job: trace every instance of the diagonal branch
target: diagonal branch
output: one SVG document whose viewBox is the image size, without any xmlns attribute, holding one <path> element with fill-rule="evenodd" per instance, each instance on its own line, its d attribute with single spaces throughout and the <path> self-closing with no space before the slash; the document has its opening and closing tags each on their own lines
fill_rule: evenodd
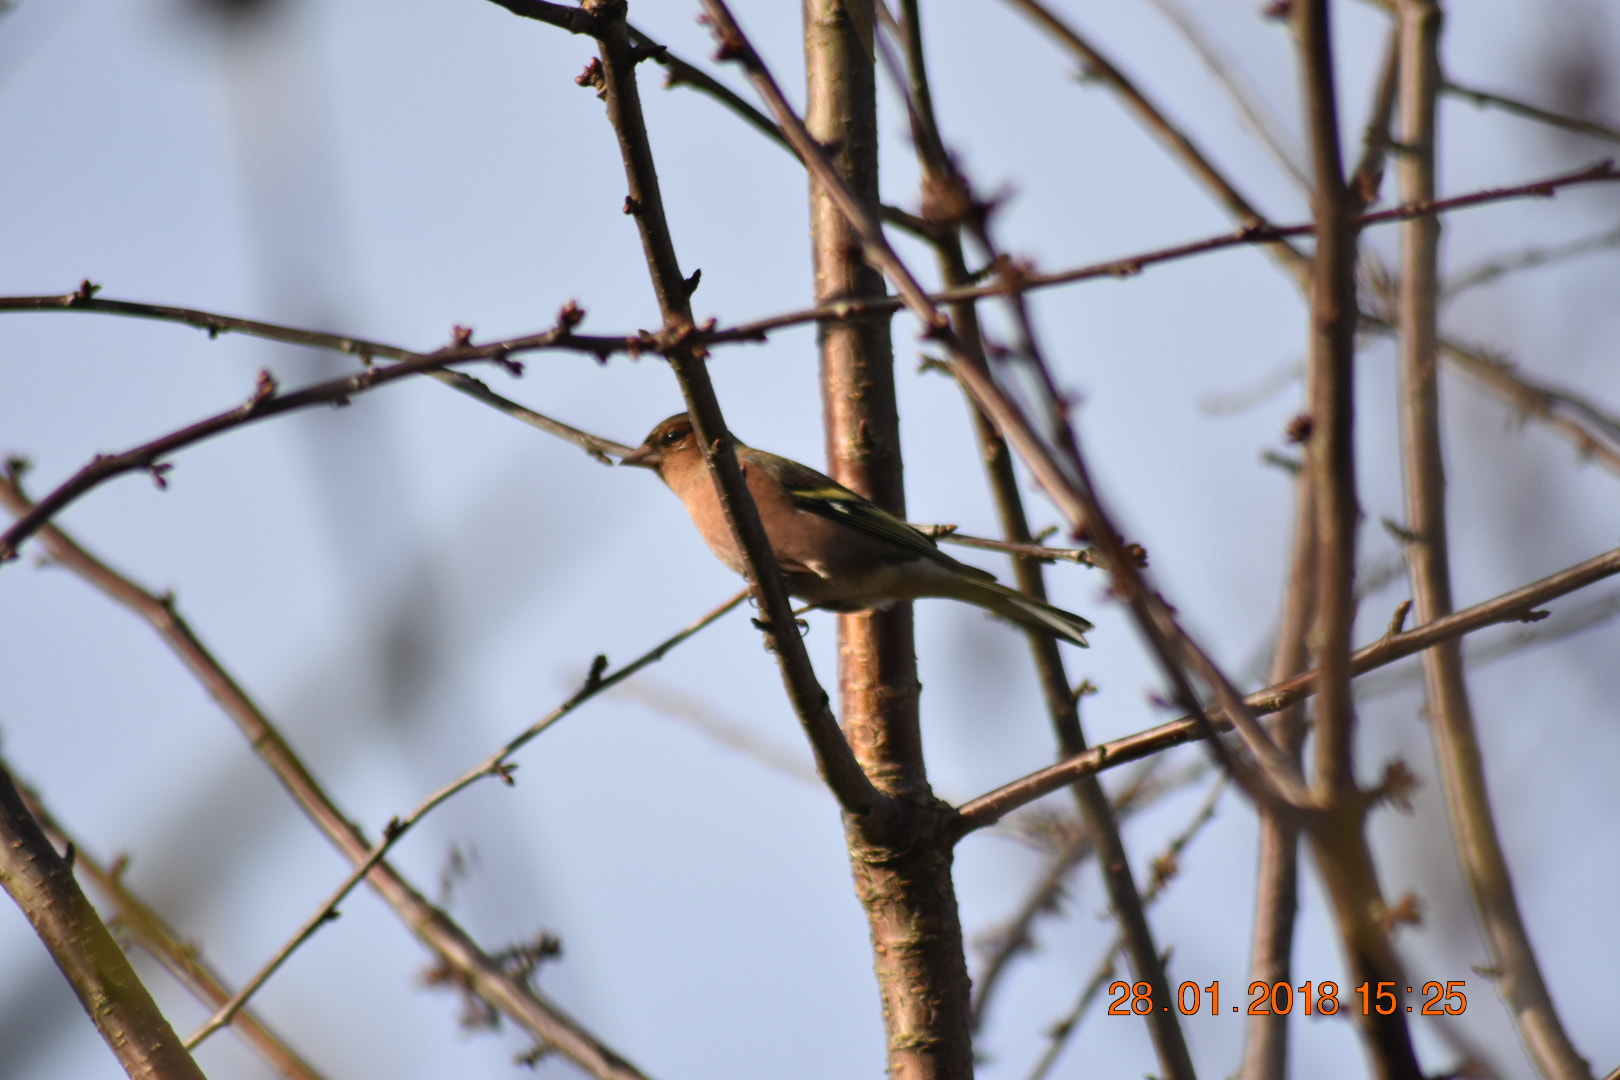
<svg viewBox="0 0 1620 1080">
<path fill-rule="evenodd" d="M 1503 111 L 1542 123 L 1606 141 L 1620 144 L 1620 127 L 1602 122 L 1571 116 L 1542 108 L 1509 96 L 1458 83 L 1453 80 L 1445 80 L 1441 88 L 1444 93 L 1473 102 L 1476 106 L 1497 108 Z"/>
<path fill-rule="evenodd" d="M 8 770 L 0 763 L 0 883 L 24 913 L 118 1061 L 130 1075 L 163 1080 L 203 1080 L 203 1074 L 139 978 L 129 960 L 78 885 L 69 861 L 55 850 L 28 809 Z"/>
<path fill-rule="evenodd" d="M 369 367 L 355 374 L 318 383 L 282 396 L 276 382 L 267 370 L 260 372 L 254 392 L 245 403 L 125 451 L 98 456 L 49 493 L 0 536 L 0 563 L 16 557 L 20 544 L 76 499 L 111 479 L 136 471 L 149 471 L 160 488 L 165 485 L 164 476 L 170 466 L 162 460 L 178 450 L 248 424 L 319 405 L 347 406 L 355 396 L 406 378 L 436 372 L 449 364 L 485 360 L 502 361 L 502 356 L 490 354 L 487 348 L 462 343 L 389 366 Z M 554 347 L 569 348 L 570 327 L 565 319 L 556 329 L 531 339 L 539 349 L 544 338 Z"/>
<path fill-rule="evenodd" d="M 1114 973 L 1114 956 L 1124 948 L 1124 941 L 1118 935 L 1104 952 L 1074 1005 L 1066 1015 L 1048 1027 L 1048 1043 L 1036 1065 L 1028 1075 L 1028 1080 L 1042 1080 L 1049 1075 L 1061 1052 L 1083 1017 Z M 1153 860 L 1154 876 L 1142 899 L 1144 904 L 1151 905 L 1161 896 L 1178 872 L 1181 854 L 1203 828 L 1213 819 L 1217 805 L 1225 789 L 1225 777 L 1217 779 L 1191 821 L 1171 839 L 1163 853 Z"/>
<path fill-rule="evenodd" d="M 1235 63 L 1226 54 L 1179 0 L 1148 0 L 1178 31 L 1197 54 L 1218 84 L 1225 90 L 1247 125 L 1298 189 L 1308 193 L 1311 182 L 1299 160 L 1303 152 L 1295 139 Z"/>
<path fill-rule="evenodd" d="M 223 981 L 205 961 L 196 945 L 185 940 L 163 917 L 125 884 L 122 873 L 124 861 L 119 858 L 111 868 L 102 864 L 45 809 L 37 792 L 18 784 L 24 802 L 54 845 L 74 851 L 73 866 L 75 874 L 88 878 L 116 909 L 110 922 L 152 956 L 201 1002 L 217 1007 L 232 997 Z M 290 1080 L 323 1080 L 322 1075 L 250 1011 L 244 1011 L 235 1021 L 234 1030 L 259 1053 L 260 1057 L 280 1076 Z"/>
<path fill-rule="evenodd" d="M 1008 0 L 1012 5 L 1021 9 L 1079 58 L 1087 75 L 1101 81 L 1115 91 L 1141 123 L 1164 143 L 1246 229 L 1267 225 L 1267 219 L 1225 176 L 1182 129 L 1168 118 L 1159 107 L 1094 44 L 1038 0 Z M 1269 250 L 1294 276 L 1303 276 L 1308 270 L 1309 259 L 1280 237 Z"/>
<path fill-rule="evenodd" d="M 888 804 L 861 769 L 837 724 L 827 695 L 815 675 L 795 621 L 782 576 L 742 473 L 706 368 L 706 353 L 692 318 L 689 299 L 696 282 L 683 276 L 665 213 L 635 74 L 638 58 L 631 44 L 622 0 L 590 0 L 585 7 L 600 19 L 599 61 L 593 82 L 600 86 L 620 147 L 629 190 L 626 206 L 638 227 L 652 284 L 664 322 L 659 345 L 678 378 L 724 512 L 742 556 L 747 576 L 764 617 L 767 645 L 777 654 L 788 694 L 816 754 L 821 773 L 845 810 L 858 814 L 888 809 Z"/>
<path fill-rule="evenodd" d="M 1387 636 L 1357 651 L 1351 658 L 1351 675 L 1357 676 L 1415 654 L 1440 643 L 1499 623 L 1537 621 L 1545 616 L 1539 606 L 1620 573 L 1620 548 L 1616 548 L 1542 579 L 1427 624 Z M 1206 737 L 1197 720 L 1185 717 L 1103 744 L 1014 781 L 960 806 L 959 827 L 964 834 L 993 824 L 1009 813 L 1072 783 L 1077 776 L 1116 767 Z M 1257 715 L 1272 714 L 1314 696 L 1318 671 L 1312 669 L 1246 696 L 1245 703 Z M 1218 712 L 1212 718 L 1221 730 L 1230 730 L 1231 722 Z"/>
<path fill-rule="evenodd" d="M 456 794 L 485 778 L 497 778 L 509 785 L 514 785 L 512 756 L 526 744 L 591 699 L 665 656 L 669 651 L 738 606 L 748 595 L 746 589 L 628 664 L 606 674 L 607 658 L 599 654 L 582 686 L 564 702 L 518 734 L 482 762 L 428 796 L 406 815 L 390 819 L 379 842 L 289 940 L 227 1001 L 221 1004 L 212 1016 L 186 1040 L 187 1049 L 193 1049 L 214 1032 L 231 1023 L 234 1017 L 291 955 L 325 925 L 338 916 L 340 903 L 379 865 L 393 847 L 428 814 Z"/>
<path fill-rule="evenodd" d="M 308 817 L 351 862 L 360 863 L 370 856 L 373 845 L 328 795 L 267 716 L 214 657 L 173 606 L 172 598 L 157 596 L 114 571 L 54 526 L 46 525 L 39 537 L 54 561 L 65 566 L 149 623 L 239 728 L 249 743 Z M 463 977 L 470 989 L 544 1044 L 555 1047 L 600 1080 L 645 1080 L 643 1074 L 507 969 L 499 959 L 483 951 L 464 930 L 414 888 L 386 861 L 371 869 L 369 883 L 421 942 Z M 0 501 L 15 513 L 25 513 L 30 506 L 12 470 L 0 477 Z"/>
<path fill-rule="evenodd" d="M 1136 882 L 1114 808 L 1096 777 L 1085 777 L 1074 785 L 1073 794 L 1092 843 L 1123 946 L 1135 974 L 1162 994 L 1168 994 L 1169 980 Z M 923 46 L 918 0 L 903 0 L 910 105 L 927 202 L 942 209 L 969 192 L 948 153 L 935 114 Z M 1063 756 L 1082 752 L 1087 745 L 1079 714 L 1079 694 L 1071 689 L 1058 643 L 1045 634 L 1029 633 L 1028 638 L 1050 720 Z M 1032 539 L 1007 444 L 982 409 L 973 408 L 974 422 L 1004 532 L 1015 543 L 1028 544 Z M 1145 1018 L 1156 1051 L 1168 1076 L 1192 1078 L 1195 1072 L 1177 1016 L 1165 1011 Z M 977 308 L 966 300 L 952 306 L 953 327 L 965 350 L 962 360 L 990 379 Z M 944 278 L 949 286 L 969 281 L 958 224 L 933 242 Z M 1042 565 L 1032 558 L 1015 559 L 1016 580 L 1021 590 L 1042 600 L 1047 596 Z M 1024 304 L 1016 307 L 1021 334 L 1033 354 L 1036 340 Z M 973 1021 L 976 1026 L 982 1011 L 985 991 L 998 968 L 992 967 L 974 1004 Z"/>
</svg>

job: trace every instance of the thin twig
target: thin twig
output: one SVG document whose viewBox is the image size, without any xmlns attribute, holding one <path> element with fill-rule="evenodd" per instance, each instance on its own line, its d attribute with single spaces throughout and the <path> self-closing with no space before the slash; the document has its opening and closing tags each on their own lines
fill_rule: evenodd
<svg viewBox="0 0 1620 1080">
<path fill-rule="evenodd" d="M 1033 559 L 1042 562 L 1068 562 L 1089 566 L 1096 566 L 1091 550 L 1082 548 L 1054 548 L 1031 542 L 1000 540 L 978 537 L 958 532 L 953 525 L 918 525 L 919 530 L 943 542 L 979 549 L 999 551 L 1022 558 Z"/>
<path fill-rule="evenodd" d="M 1121 950 L 1124 943 L 1117 935 L 1098 962 L 1071 1011 L 1049 1027 L 1049 1042 L 1027 1080 L 1044 1080 L 1056 1063 L 1059 1056 L 1084 1016 L 1115 972 L 1114 958 Z M 1164 853 L 1154 860 L 1155 877 L 1143 896 L 1143 902 L 1150 905 L 1161 896 L 1175 876 L 1181 854 L 1207 823 L 1213 819 L 1216 807 L 1225 790 L 1226 777 L 1220 776 L 1211 786 L 1211 790 L 1190 822 L 1170 841 Z M 1171 1009 L 1167 999 L 1165 1007 Z"/>
<path fill-rule="evenodd" d="M 242 732 L 252 750 L 264 761 L 305 814 L 351 862 L 360 863 L 371 855 L 372 843 L 332 800 L 271 721 L 210 652 L 177 611 L 171 597 L 158 596 L 142 588 L 91 555 L 55 526 L 45 525 L 39 535 L 54 563 L 68 568 L 149 623 L 154 628 Z M 484 952 L 462 928 L 422 895 L 386 861 L 372 869 L 368 883 L 388 903 L 411 931 L 464 979 L 470 991 L 497 1008 L 542 1043 L 558 1049 L 600 1080 L 646 1080 L 642 1073 L 516 976 L 496 957 Z M 32 505 L 20 487 L 13 467 L 0 474 L 0 501 L 17 514 L 26 513 Z"/>
<path fill-rule="evenodd" d="M 1491 284 L 1512 273 L 1550 266 L 1563 261 L 1620 247 L 1620 225 L 1602 233 L 1559 244 L 1529 247 L 1484 261 L 1470 268 L 1448 275 L 1441 292 L 1441 303 L 1448 303 L 1464 292 L 1485 285 Z"/>
<path fill-rule="evenodd" d="M 1561 609 L 1544 621 L 1497 636 L 1490 640 L 1465 642 L 1464 663 L 1471 670 L 1543 645 L 1572 637 L 1620 618 L 1620 592 L 1583 600 Z M 1358 680 L 1354 688 L 1357 702 L 1367 700 L 1411 687 L 1422 687 L 1426 679 L 1420 662 L 1394 665 L 1377 675 Z"/>
<path fill-rule="evenodd" d="M 1481 107 L 1490 106 L 1512 114 L 1609 142 L 1620 144 L 1620 128 L 1607 123 L 1570 116 L 1535 106 L 1512 97 L 1457 83 L 1453 80 L 1446 80 L 1441 87 L 1449 95 L 1471 101 Z"/>
<path fill-rule="evenodd" d="M 543 0 L 491 0 L 517 15 L 534 19 L 576 34 L 599 37 L 603 31 L 599 21 L 592 13 L 577 6 L 554 3 Z"/>
<path fill-rule="evenodd" d="M 1538 620 L 1546 615 L 1537 609 L 1543 604 L 1620 573 L 1619 547 L 1537 581 L 1440 619 L 1392 636 L 1384 637 L 1351 655 L 1351 675 L 1359 675 L 1423 651 L 1439 643 L 1495 624 Z M 1068 785 L 1078 775 L 1113 768 L 1204 737 L 1195 719 L 1185 717 L 1091 748 L 1085 752 L 1014 781 L 962 805 L 959 826 L 966 833 L 995 823 L 1009 812 Z M 1256 715 L 1267 715 L 1314 696 L 1317 678 L 1315 668 L 1246 696 L 1245 703 Z M 1212 718 L 1223 731 L 1230 727 L 1230 722 L 1218 714 Z"/>
<path fill-rule="evenodd" d="M 1094 44 L 1038 0 L 1008 0 L 1012 5 L 1021 9 L 1078 57 L 1088 78 L 1099 80 L 1113 89 L 1148 130 L 1155 134 L 1220 201 L 1246 229 L 1262 228 L 1268 221 L 1230 182 L 1183 130 L 1166 116 L 1161 109 Z M 1308 261 L 1303 254 L 1279 238 L 1274 254 L 1297 273 L 1302 273 Z"/>
<path fill-rule="evenodd" d="M 561 350 L 589 354 L 601 360 L 618 353 L 633 356 L 656 349 L 656 341 L 645 333 L 618 337 L 573 334 L 584 313 L 572 304 L 565 305 L 559 323 L 567 325 L 567 332 L 560 335 L 557 328 L 538 333 L 497 340 L 478 345 L 458 340 L 449 359 L 444 359 L 447 349 L 431 353 L 373 340 L 238 317 L 191 308 L 102 298 L 97 295 L 102 287 L 87 280 L 74 293 L 0 297 L 0 312 L 74 312 L 107 314 L 180 324 L 204 330 L 212 338 L 232 333 L 358 357 L 366 366 L 380 358 L 404 362 L 439 356 L 443 362 L 484 359 L 500 360 L 532 351 Z"/>
<path fill-rule="evenodd" d="M 821 786 L 813 764 L 807 758 L 758 737 L 739 722 L 727 718 L 718 706 L 687 694 L 670 685 L 661 685 L 649 679 L 640 679 L 616 689 L 613 696 L 631 700 L 656 713 L 684 724 L 722 745 L 780 774 L 814 787 Z"/>
<path fill-rule="evenodd" d="M 0 536 L 0 563 L 16 557 L 19 545 L 69 504 L 106 481 L 134 471 L 149 471 L 160 488 L 165 486 L 164 474 L 171 468 L 163 459 L 178 450 L 233 429 L 283 414 L 320 405 L 347 406 L 355 396 L 381 386 L 444 368 L 448 364 L 487 360 L 502 361 L 483 347 L 462 343 L 389 366 L 371 367 L 355 374 L 318 383 L 282 396 L 275 379 L 266 371 L 260 372 L 254 392 L 238 406 L 117 454 L 99 455 L 47 495 Z M 550 337 L 554 347 L 570 348 L 571 328 L 565 320 L 554 330 L 531 339 L 537 349 L 541 338 Z"/>
<path fill-rule="evenodd" d="M 1357 214 L 1377 202 L 1392 141 L 1391 135 L 1399 83 L 1400 34 L 1398 27 L 1391 27 L 1372 111 L 1363 136 L 1363 153 L 1349 180 L 1349 188 Z M 1433 191 L 1428 196 L 1432 201 Z"/>
<path fill-rule="evenodd" d="M 1240 230 L 1051 273 L 1025 273 L 1020 288 L 1031 291 L 1102 278 L 1120 279 L 1136 276 L 1151 266 L 1223 250 L 1316 234 L 1315 222 Z M 912 296 L 866 298 L 774 316 L 702 333 L 705 346 L 735 341 L 761 342 L 773 330 L 824 320 L 846 320 L 911 306 L 914 301 L 925 302 L 924 307 L 1003 295 L 1008 285 L 998 281 L 983 285 L 959 287 L 929 294 L 918 291 Z M 1440 214 L 1514 199 L 1551 197 L 1567 187 L 1620 181 L 1620 170 L 1607 160 L 1572 171 L 1510 187 L 1486 189 L 1422 204 L 1401 205 L 1360 215 L 1349 221 L 1358 229 L 1397 223 L 1416 217 Z"/>
<path fill-rule="evenodd" d="M 1302 151 L 1279 119 L 1233 61 L 1229 59 L 1204 29 L 1194 21 L 1191 12 L 1177 0 L 1149 0 L 1180 32 L 1233 101 L 1240 114 L 1277 163 L 1301 191 L 1308 192 L 1311 187 L 1309 177 L 1300 162 Z"/>
<path fill-rule="evenodd" d="M 665 87 L 671 89 L 685 85 L 710 97 L 747 123 L 775 145 L 797 158 L 797 153 L 776 124 L 767 116 L 727 86 L 700 68 L 671 52 L 635 26 L 629 25 L 628 30 L 633 45 L 666 70 Z M 881 213 L 884 221 L 926 240 L 930 233 L 929 222 L 898 207 L 882 204 Z"/>
<path fill-rule="evenodd" d="M 1569 439 L 1583 458 L 1598 459 L 1613 472 L 1620 473 L 1620 418 L 1584 396 L 1521 373 L 1513 364 L 1483 348 L 1443 334 L 1438 339 L 1441 355 L 1516 409 L 1521 417 L 1535 417 Z M 1392 305 L 1399 285 L 1370 255 L 1365 261 L 1374 268 L 1371 295 L 1387 307 Z M 1391 313 L 1370 313 L 1363 318 L 1363 327 L 1393 334 L 1397 318 Z"/>
<path fill-rule="evenodd" d="M 337 917 L 339 904 L 377 867 L 399 840 L 442 803 L 483 778 L 497 778 L 509 786 L 515 784 L 512 774 L 516 767 L 509 759 L 530 741 L 606 689 L 611 688 L 647 666 L 742 603 L 750 594 L 744 590 L 631 662 L 607 673 L 607 657 L 599 655 L 579 689 L 561 704 L 509 740 L 486 759 L 428 796 L 405 816 L 392 818 L 383 831 L 383 838 L 307 920 L 246 983 L 185 1041 L 192 1050 L 210 1035 L 231 1022 L 235 1015 L 293 953 L 324 925 Z"/>
<path fill-rule="evenodd" d="M 1096 852 L 1092 834 L 1081 820 L 1070 823 L 1067 840 L 1051 855 L 1046 871 L 1037 879 L 1012 917 L 981 938 L 987 951 L 974 982 L 973 1014 L 975 1031 L 981 1028 L 990 1004 L 1015 958 L 1033 948 L 1035 922 L 1044 914 L 1055 913 L 1073 871 Z M 1110 800 L 1116 818 L 1122 820 L 1209 774 L 1210 766 L 1202 762 L 1163 778 L 1157 762 L 1149 761 Z"/>
</svg>

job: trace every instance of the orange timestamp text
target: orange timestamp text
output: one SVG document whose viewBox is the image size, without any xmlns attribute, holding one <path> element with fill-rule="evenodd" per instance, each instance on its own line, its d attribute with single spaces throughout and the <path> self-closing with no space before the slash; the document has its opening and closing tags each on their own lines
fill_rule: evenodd
<svg viewBox="0 0 1620 1080">
<path fill-rule="evenodd" d="M 1289 1015 L 1298 1007 L 1304 1015 L 1335 1015 L 1347 1011 L 1353 1013 L 1359 1003 L 1360 1015 L 1390 1015 L 1400 1011 L 1431 1016 L 1462 1014 L 1468 1008 L 1464 981 L 1428 981 L 1417 987 L 1390 982 L 1364 982 L 1343 996 L 1340 986 L 1334 981 L 1307 981 L 1297 986 L 1282 982 L 1253 981 L 1249 985 L 1247 1015 Z M 1151 984 L 1144 981 L 1131 983 L 1121 980 L 1109 985 L 1110 1003 L 1107 1014 L 1119 1016 L 1146 1015 L 1156 1010 Z M 1209 1015 L 1221 1015 L 1220 984 L 1218 980 L 1203 986 L 1189 980 L 1178 985 L 1174 1007 L 1180 1014 L 1189 1016 L 1201 1013 L 1207 1007 Z M 1158 1003 L 1157 1011 L 1170 1012 L 1171 1003 Z M 1242 1012 L 1241 1004 L 1231 1004 L 1230 1013 Z"/>
</svg>

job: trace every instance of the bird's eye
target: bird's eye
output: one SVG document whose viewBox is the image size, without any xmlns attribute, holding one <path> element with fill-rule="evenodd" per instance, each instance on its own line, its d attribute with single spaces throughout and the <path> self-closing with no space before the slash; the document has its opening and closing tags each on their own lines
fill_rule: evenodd
<svg viewBox="0 0 1620 1080">
<path fill-rule="evenodd" d="M 672 431 L 666 432 L 661 441 L 665 446 L 672 446 L 679 442 L 683 437 L 683 433 L 673 429 Z"/>
</svg>

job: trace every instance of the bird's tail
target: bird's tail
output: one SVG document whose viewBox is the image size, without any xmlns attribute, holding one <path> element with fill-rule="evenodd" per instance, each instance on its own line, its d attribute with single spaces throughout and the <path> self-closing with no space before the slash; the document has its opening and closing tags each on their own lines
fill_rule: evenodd
<svg viewBox="0 0 1620 1080">
<path fill-rule="evenodd" d="M 1092 623 L 1080 616 L 993 581 L 961 580 L 962 590 L 960 598 L 997 614 L 1027 629 L 1051 635 L 1083 647 L 1089 647 L 1084 634 L 1094 628 Z"/>
</svg>

